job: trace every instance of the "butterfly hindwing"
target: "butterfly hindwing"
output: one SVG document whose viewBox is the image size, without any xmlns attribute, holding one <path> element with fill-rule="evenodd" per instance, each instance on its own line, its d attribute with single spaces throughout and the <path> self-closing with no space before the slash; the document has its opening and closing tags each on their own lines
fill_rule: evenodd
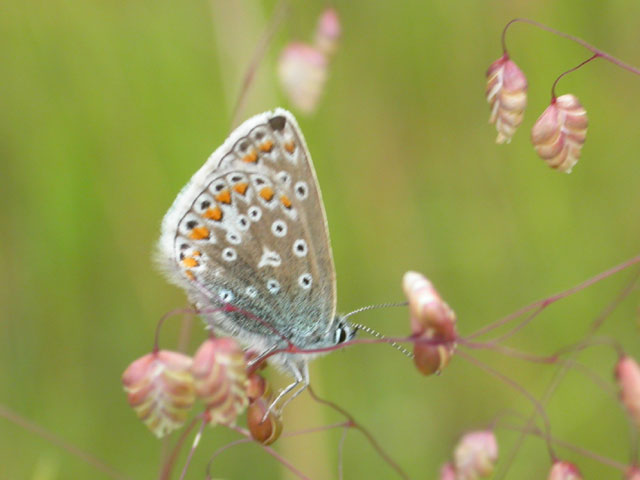
<svg viewBox="0 0 640 480">
<path fill-rule="evenodd" d="M 163 222 L 160 250 L 161 259 L 172 280 L 186 290 L 190 298 L 214 326 L 241 339 L 245 336 L 259 337 L 266 346 L 282 335 L 294 341 L 325 334 L 335 314 L 335 275 L 321 196 L 305 141 L 292 115 L 282 109 L 259 115 L 243 123 L 207 161 L 178 196 Z M 235 311 L 213 311 L 225 304 L 233 305 Z"/>
</svg>

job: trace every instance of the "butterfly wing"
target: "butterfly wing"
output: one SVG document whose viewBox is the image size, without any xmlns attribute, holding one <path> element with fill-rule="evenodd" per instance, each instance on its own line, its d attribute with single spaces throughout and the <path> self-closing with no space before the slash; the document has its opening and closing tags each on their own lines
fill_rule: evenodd
<svg viewBox="0 0 640 480">
<path fill-rule="evenodd" d="M 283 336 L 300 347 L 312 345 L 325 336 L 336 313 L 335 274 L 324 208 L 311 159 L 301 132 L 294 118 L 289 112 L 279 109 L 255 116 L 238 127 L 220 148 L 216 150 L 180 193 L 163 220 L 159 249 L 159 258 L 170 280 L 182 287 L 213 327 L 237 338 L 258 350 L 269 348 Z M 219 310 L 224 304 L 234 307 Z"/>
</svg>

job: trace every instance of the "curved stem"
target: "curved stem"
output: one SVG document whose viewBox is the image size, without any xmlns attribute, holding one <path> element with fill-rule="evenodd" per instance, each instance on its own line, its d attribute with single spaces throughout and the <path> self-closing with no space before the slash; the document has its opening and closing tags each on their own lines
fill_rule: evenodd
<svg viewBox="0 0 640 480">
<path fill-rule="evenodd" d="M 195 315 L 197 312 L 190 308 L 178 308 L 180 309 L 175 309 L 164 314 L 157 323 L 154 338 L 154 342 L 152 352 L 157 353 L 159 350 L 159 341 L 160 331 L 165 321 L 169 318 L 180 314 L 185 315 Z"/>
<path fill-rule="evenodd" d="M 547 446 L 550 457 L 554 460 L 557 458 L 550 441 L 551 435 L 551 427 L 549 419 L 542 405 L 532 394 L 519 384 L 510 378 L 481 361 L 463 351 L 459 351 L 458 355 L 466 359 L 470 362 L 481 368 L 514 389 L 520 393 L 531 402 L 537 412 L 541 417 L 545 426 L 544 434 L 547 441 Z"/>
<path fill-rule="evenodd" d="M 628 283 L 616 297 L 594 320 L 589 331 L 582 341 L 569 351 L 569 360 L 587 345 L 594 341 L 593 336 L 602 325 L 604 321 L 615 309 L 634 289 L 640 276 L 640 268 L 632 276 Z M 540 401 L 543 406 L 547 404 L 568 370 L 569 366 L 565 363 L 555 372 L 551 381 L 548 385 Z M 508 470 L 515 459 L 520 448 L 524 441 L 526 433 L 522 433 L 518 438 L 515 445 L 503 463 L 502 473 L 495 474 L 497 480 L 504 478 Z M 528 418 L 525 428 L 530 428 L 536 420 L 537 411 L 534 411 Z M 635 439 L 635 427 L 630 423 L 632 439 Z M 620 267 L 618 266 L 610 271 Z"/>
<path fill-rule="evenodd" d="M 331 408 L 344 416 L 348 420 L 348 424 L 344 426 L 354 428 L 363 434 L 371 445 L 389 466 L 395 470 L 402 479 L 409 480 L 409 476 L 407 474 L 389 455 L 380 445 L 373 435 L 364 427 L 357 422 L 355 420 L 346 410 L 331 401 L 323 399 L 316 395 L 311 386 L 308 386 L 307 389 L 311 396 L 314 400 Z"/>
<path fill-rule="evenodd" d="M 602 464 L 623 472 L 627 470 L 627 466 L 619 462 L 584 448 L 554 437 L 550 437 L 551 441 L 559 446 L 575 452 L 579 454 L 592 459 Z M 519 432 L 523 434 L 531 434 L 545 439 L 545 434 L 535 427 L 527 427 L 529 428 L 507 424 L 501 424 L 499 427 Z"/>
<path fill-rule="evenodd" d="M 344 445 L 349 428 L 347 425 L 344 425 L 338 448 L 338 474 L 339 480 L 343 480 L 343 461 Z"/>
<path fill-rule="evenodd" d="M 1 404 L 0 405 L 0 418 L 3 418 L 25 430 L 39 436 L 54 445 L 64 450 L 95 468 L 106 476 L 118 480 L 129 480 L 129 477 L 117 471 L 93 455 L 77 447 L 55 434 L 36 424 Z"/>
<path fill-rule="evenodd" d="M 556 78 L 552 86 L 551 91 L 551 103 L 555 102 L 556 98 L 555 91 L 556 86 L 560 79 L 566 75 L 575 71 L 579 69 L 583 66 L 597 58 L 601 57 L 599 54 L 595 54 L 583 62 L 582 62 L 576 66 L 564 72 Z"/>
<path fill-rule="evenodd" d="M 502 36 L 503 53 L 507 54 L 505 38 L 507 29 L 513 24 L 518 22 L 523 23 L 527 23 L 554 34 L 572 41 L 580 45 L 593 53 L 597 56 L 606 60 L 630 72 L 640 76 L 640 69 L 626 63 L 602 50 L 599 49 L 582 39 L 578 37 L 562 32 L 536 21 L 525 18 L 516 18 L 508 22 L 503 31 Z"/>
<path fill-rule="evenodd" d="M 199 429 L 194 439 L 191 449 L 190 449 L 182 471 L 179 480 L 184 480 L 189 466 L 193 457 L 193 455 L 199 443 L 204 429 L 207 423 L 207 416 L 203 415 L 201 420 L 201 424 Z"/>
<path fill-rule="evenodd" d="M 159 475 L 159 480 L 169 480 L 171 476 L 172 470 L 176 460 L 183 446 L 186 439 L 200 419 L 200 415 L 192 420 L 181 434 L 171 451 L 169 457 L 165 460 Z"/>
<path fill-rule="evenodd" d="M 297 477 L 303 480 L 311 480 L 296 468 L 283 457 L 270 447 L 259 443 L 252 439 L 250 433 L 245 429 L 235 426 L 224 425 L 228 428 L 245 437 L 231 442 L 221 447 L 213 453 L 207 464 L 206 471 L 206 476 L 207 480 L 211 480 L 211 467 L 214 459 L 227 450 L 235 446 L 248 443 L 257 443 L 259 446 L 283 465 Z"/>
<path fill-rule="evenodd" d="M 551 296 L 534 302 L 503 318 L 485 326 L 465 338 L 468 340 L 478 337 L 504 325 L 518 318 L 526 313 L 539 308 L 545 308 L 555 302 L 587 288 L 635 264 L 640 263 L 640 254 L 591 278 L 575 286 Z"/>
</svg>

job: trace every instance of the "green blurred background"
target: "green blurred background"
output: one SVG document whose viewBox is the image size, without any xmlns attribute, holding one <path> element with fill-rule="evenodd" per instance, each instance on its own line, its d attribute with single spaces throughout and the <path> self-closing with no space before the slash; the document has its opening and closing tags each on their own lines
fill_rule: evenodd
<svg viewBox="0 0 640 480">
<path fill-rule="evenodd" d="M 166 312 L 185 305 L 184 293 L 166 283 L 149 260 L 161 219 L 181 187 L 229 132 L 231 109 L 253 51 L 274 8 L 275 1 L 202 2 L 67 0 L 3 1 L 0 22 L 0 402 L 136 479 L 156 476 L 164 448 L 135 417 L 125 402 L 119 378 L 127 364 L 150 349 L 157 320 Z M 485 70 L 500 54 L 500 31 L 516 15 L 532 18 L 586 39 L 629 62 L 640 65 L 639 1 L 417 1 L 397 2 L 335 1 L 345 30 L 318 113 L 299 119 L 314 159 L 327 210 L 338 277 L 340 311 L 403 298 L 400 279 L 408 268 L 427 273 L 458 314 L 460 331 L 465 335 L 529 302 L 574 285 L 638 253 L 640 79 L 600 60 L 561 81 L 558 93 L 575 93 L 589 112 L 590 127 L 582 158 L 570 176 L 552 171 L 533 153 L 527 131 L 548 103 L 550 86 L 557 75 L 589 56 L 581 47 L 521 23 L 508 36 L 510 52 L 529 79 L 529 104 L 524 123 L 509 146 L 496 146 L 484 96 Z M 313 362 L 311 377 L 315 390 L 351 411 L 414 478 L 434 479 L 462 431 L 482 427 L 508 408 L 528 415 L 532 406 L 520 395 L 458 356 L 440 377 L 422 378 L 407 359 L 385 346 L 358 346 Z M 629 457 L 628 426 L 615 400 L 583 375 L 571 371 L 548 407 L 554 435 L 625 463 Z M 547 310 L 510 344 L 542 355 L 578 340 L 631 276 L 628 270 Z M 0 479 L 106 478 L 101 472 L 32 433 L 0 418 Z M 287 103 L 276 83 L 275 64 L 279 50 L 291 39 L 309 40 L 324 2 L 294 2 L 256 76 L 243 117 Z M 275 448 L 312 479 L 337 478 L 339 430 L 278 441 Z M 223 478 L 290 478 L 280 465 L 253 444 L 232 450 L 220 457 L 213 475 Z M 358 432 L 349 432 L 345 446 L 345 478 L 395 478 Z M 491 351 L 475 353 L 540 396 L 555 369 L 514 360 Z M 609 318 L 603 331 L 617 338 L 632 354 L 639 355 L 636 290 Z M 340 418 L 304 395 L 285 411 L 286 432 L 331 423 Z M 545 479 L 549 462 L 543 442 L 528 439 L 507 479 Z M 237 436 L 220 428 L 206 431 L 187 478 L 204 478 L 204 466 L 213 450 Z M 409 333 L 405 309 L 371 312 L 358 320 L 393 336 Z M 610 348 L 596 347 L 579 358 L 610 382 L 615 357 Z M 589 479 L 620 478 L 620 473 L 560 448 L 558 453 L 578 462 Z M 163 329 L 162 346 L 175 349 L 181 322 L 176 318 Z M 517 435 L 498 429 L 501 450 L 506 454 Z M 191 349 L 205 336 L 196 322 Z M 276 386 L 286 380 L 270 375 Z"/>
</svg>

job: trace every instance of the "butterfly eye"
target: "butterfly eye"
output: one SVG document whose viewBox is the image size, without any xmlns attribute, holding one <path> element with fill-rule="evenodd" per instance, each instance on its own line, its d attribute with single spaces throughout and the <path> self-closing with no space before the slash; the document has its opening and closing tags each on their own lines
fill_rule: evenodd
<svg viewBox="0 0 640 480">
<path fill-rule="evenodd" d="M 338 344 L 344 343 L 347 339 L 347 331 L 345 327 L 344 326 L 340 326 L 336 329 L 335 336 L 335 343 Z"/>
</svg>

